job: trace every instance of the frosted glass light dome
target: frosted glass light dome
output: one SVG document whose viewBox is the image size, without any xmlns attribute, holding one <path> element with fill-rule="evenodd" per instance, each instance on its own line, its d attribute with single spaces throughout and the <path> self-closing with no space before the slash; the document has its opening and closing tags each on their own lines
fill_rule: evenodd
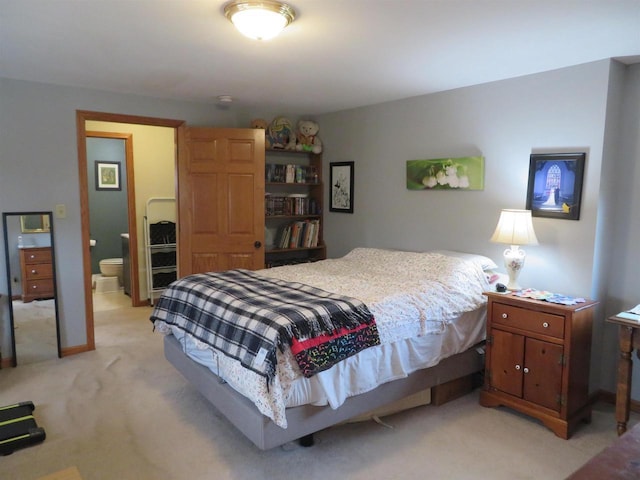
<svg viewBox="0 0 640 480">
<path fill-rule="evenodd" d="M 226 6 L 224 11 L 226 16 L 242 34 L 250 38 L 260 40 L 268 40 L 276 36 L 288 25 L 295 19 L 295 11 L 288 5 L 275 1 L 266 0 L 260 1 L 247 1 L 239 0 L 230 3 Z"/>
</svg>

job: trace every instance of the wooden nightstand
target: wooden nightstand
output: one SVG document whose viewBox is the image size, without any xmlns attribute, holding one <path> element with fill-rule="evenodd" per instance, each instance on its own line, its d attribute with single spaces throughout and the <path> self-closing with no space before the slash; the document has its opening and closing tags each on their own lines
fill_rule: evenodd
<svg viewBox="0 0 640 480">
<path fill-rule="evenodd" d="M 488 303 L 485 383 L 480 395 L 480 404 L 487 407 L 506 406 L 540 420 L 559 437 L 566 439 L 572 434 L 578 422 L 582 420 L 589 422 L 592 416 L 588 393 L 593 307 L 599 302 L 591 301 L 569 306 L 519 297 L 512 294 L 502 294 L 487 292 Z"/>
</svg>

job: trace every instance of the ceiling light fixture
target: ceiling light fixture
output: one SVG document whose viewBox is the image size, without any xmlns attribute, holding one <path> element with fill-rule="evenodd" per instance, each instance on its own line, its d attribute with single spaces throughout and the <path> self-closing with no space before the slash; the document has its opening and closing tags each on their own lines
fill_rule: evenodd
<svg viewBox="0 0 640 480">
<path fill-rule="evenodd" d="M 226 5 L 224 9 L 224 14 L 242 34 L 250 38 L 260 40 L 268 40 L 276 36 L 295 19 L 295 11 L 288 5 L 277 1 L 267 0 L 257 0 L 251 1 L 239 0 L 235 0 Z"/>
</svg>

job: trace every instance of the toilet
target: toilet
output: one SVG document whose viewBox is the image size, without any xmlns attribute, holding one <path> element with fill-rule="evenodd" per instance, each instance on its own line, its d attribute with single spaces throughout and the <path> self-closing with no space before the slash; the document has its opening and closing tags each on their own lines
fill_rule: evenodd
<svg viewBox="0 0 640 480">
<path fill-rule="evenodd" d="M 108 258 L 100 261 L 99 265 L 101 276 L 96 279 L 96 292 L 106 293 L 105 292 L 117 291 L 123 283 L 123 258 Z"/>
</svg>

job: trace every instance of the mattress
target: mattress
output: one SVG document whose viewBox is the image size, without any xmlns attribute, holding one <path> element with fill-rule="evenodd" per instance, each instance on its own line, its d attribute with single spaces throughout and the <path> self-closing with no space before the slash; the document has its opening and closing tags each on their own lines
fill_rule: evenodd
<svg viewBox="0 0 640 480">
<path fill-rule="evenodd" d="M 309 404 L 317 406 L 329 405 L 336 410 L 348 397 L 369 391 L 383 383 L 407 376 L 418 369 L 427 368 L 436 364 L 442 359 L 463 351 L 484 340 L 485 332 L 486 308 L 480 308 L 471 312 L 466 312 L 446 325 L 443 331 L 439 334 L 406 339 L 369 348 L 310 378 L 298 377 L 293 381 L 284 401 L 286 408 Z M 208 349 L 204 349 L 191 337 L 178 328 L 173 328 L 172 333 L 181 344 L 184 352 L 194 361 L 209 368 L 215 374 L 226 379 L 231 387 L 242 393 L 244 381 L 235 385 L 233 372 L 238 362 Z"/>
<path fill-rule="evenodd" d="M 339 408 L 349 397 L 370 391 L 382 384 L 407 376 L 414 371 L 435 365 L 441 360 L 469 348 L 484 338 L 486 298 L 481 293 L 490 287 L 486 275 L 477 263 L 466 259 L 433 252 L 422 253 L 369 249 L 355 249 L 343 258 L 309 264 L 279 267 L 257 272 L 265 276 L 304 283 L 330 292 L 352 296 L 365 302 L 376 318 L 381 344 L 367 349 L 310 378 L 302 377 L 290 350 L 278 351 L 276 377 L 269 386 L 263 377 L 243 367 L 239 362 L 203 344 L 181 330 L 156 321 L 156 325 L 162 332 L 176 336 L 189 357 L 208 368 L 238 392 L 252 401 L 261 413 L 283 428 L 287 427 L 286 408 L 307 404 Z"/>
</svg>

